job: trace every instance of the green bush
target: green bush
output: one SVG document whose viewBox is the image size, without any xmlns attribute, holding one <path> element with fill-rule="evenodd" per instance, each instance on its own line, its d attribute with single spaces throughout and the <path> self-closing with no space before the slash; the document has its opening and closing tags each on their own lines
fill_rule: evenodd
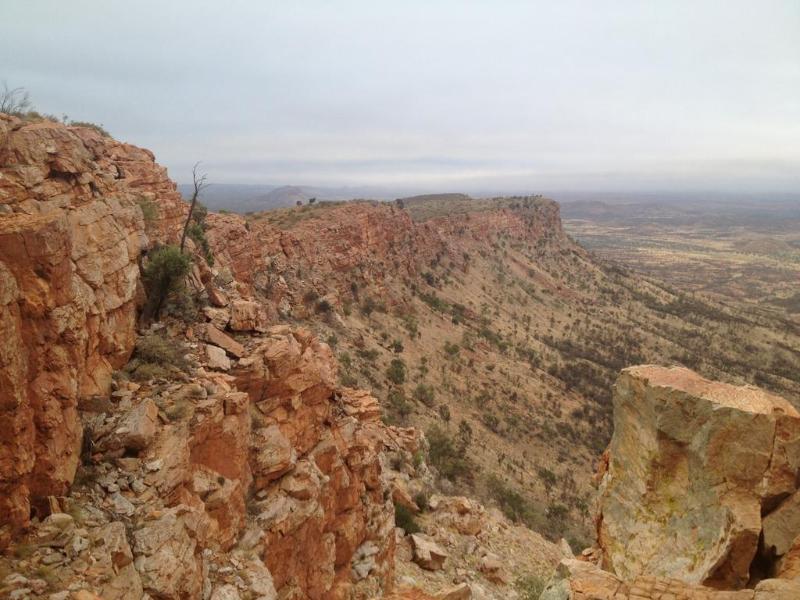
<svg viewBox="0 0 800 600">
<path fill-rule="evenodd" d="M 348 373 L 341 373 L 339 378 L 341 386 L 348 387 L 358 387 L 358 379 L 354 376 Z"/>
<path fill-rule="evenodd" d="M 183 288 L 183 280 L 189 272 L 191 263 L 190 257 L 183 254 L 177 246 L 168 245 L 156 248 L 150 252 L 143 270 L 142 277 L 148 296 L 146 311 L 147 315 L 158 320 L 165 302 L 171 295 L 176 293 Z"/>
<path fill-rule="evenodd" d="M 427 437 L 429 444 L 429 463 L 436 468 L 441 476 L 454 481 L 459 480 L 471 482 L 473 475 L 473 465 L 465 453 L 465 448 L 455 442 L 443 429 L 435 425 L 427 431 Z"/>
<path fill-rule="evenodd" d="M 74 126 L 88 128 L 92 129 L 101 135 L 105 137 L 111 137 L 110 133 L 101 125 L 94 123 L 86 121 L 80 121 L 70 120 L 69 123 L 70 126 Z"/>
<path fill-rule="evenodd" d="M 404 506 L 395 503 L 395 522 L 396 526 L 401 528 L 408 534 L 419 533 L 421 530 L 415 519 L 415 518 L 412 512 Z"/>
<path fill-rule="evenodd" d="M 213 266 L 214 262 L 213 255 L 208 241 L 205 235 L 205 229 L 203 225 L 194 221 L 188 226 L 187 233 L 188 237 L 192 239 L 199 248 L 209 266 Z"/>
<path fill-rule="evenodd" d="M 406 366 L 403 360 L 399 359 L 393 359 L 387 369 L 386 375 L 391 382 L 395 384 L 400 385 L 404 383 L 406 376 Z"/>
<path fill-rule="evenodd" d="M 387 398 L 390 409 L 399 416 L 401 422 L 404 422 L 413 409 L 412 405 L 407 400 L 402 390 L 395 388 L 389 391 Z"/>
<path fill-rule="evenodd" d="M 490 492 L 492 496 L 498 503 L 499 507 L 506 517 L 513 521 L 529 524 L 533 522 L 534 514 L 534 509 L 524 497 L 519 492 L 508 486 L 496 476 L 490 475 L 487 480 L 487 488 Z"/>
<path fill-rule="evenodd" d="M 138 339 L 136 343 L 133 358 L 124 370 L 135 380 L 143 381 L 155 378 L 165 378 L 175 369 L 183 371 L 188 368 L 189 364 L 184 355 L 182 345 L 158 333 L 151 333 Z"/>
<path fill-rule="evenodd" d="M 377 307 L 377 303 L 371 297 L 367 297 L 362 303 L 360 309 L 362 314 L 369 317 L 372 313 Z"/>
<path fill-rule="evenodd" d="M 435 400 L 435 394 L 433 386 L 427 385 L 423 383 L 419 383 L 414 390 L 413 394 L 414 398 L 429 407 L 433 407 Z"/>
</svg>

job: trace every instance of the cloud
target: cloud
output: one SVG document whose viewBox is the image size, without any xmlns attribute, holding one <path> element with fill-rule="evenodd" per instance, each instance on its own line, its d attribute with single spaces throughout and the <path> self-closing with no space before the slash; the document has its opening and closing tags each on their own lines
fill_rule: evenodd
<svg viewBox="0 0 800 600">
<path fill-rule="evenodd" d="M 795 1 L 729 1 L 650 3 L 617 0 L 600 6 L 577 1 L 547 2 L 410 1 L 401 3 L 354 1 L 249 2 L 147 1 L 140 2 L 31 0 L 0 5 L 0 53 L 6 60 L 0 76 L 13 85 L 26 85 L 41 110 L 103 123 L 115 136 L 152 149 L 177 180 L 186 181 L 192 163 L 202 159 L 214 181 L 318 184 L 442 186 L 467 190 L 480 186 L 597 188 L 640 187 L 800 190 L 796 174 L 800 159 L 800 7 Z"/>
</svg>

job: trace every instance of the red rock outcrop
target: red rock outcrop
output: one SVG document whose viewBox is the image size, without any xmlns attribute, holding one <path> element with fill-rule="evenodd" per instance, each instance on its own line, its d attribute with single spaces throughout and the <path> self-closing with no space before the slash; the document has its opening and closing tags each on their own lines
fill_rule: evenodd
<svg viewBox="0 0 800 600">
<path fill-rule="evenodd" d="M 64 493 L 72 479 L 79 457 L 81 428 L 77 415 L 78 399 L 108 392 L 111 371 L 125 363 L 133 347 L 139 254 L 147 242 L 146 225 L 139 203 L 151 200 L 158 215 L 147 232 L 160 241 L 173 236 L 185 210 L 175 187 L 148 151 L 114 141 L 88 128 L 70 127 L 48 121 L 28 123 L 0 113 L 0 339 L 4 340 L 0 350 L 0 526 L 23 527 L 30 517 L 30 501 Z"/>
<path fill-rule="evenodd" d="M 292 591 L 311 598 L 373 597 L 393 585 L 394 530 L 393 508 L 386 481 L 382 477 L 379 457 L 383 436 L 376 399 L 363 391 L 334 389 L 336 366 L 329 348 L 304 331 L 277 327 L 259 345 L 250 359 L 242 360 L 236 372 L 237 385 L 248 392 L 257 412 L 252 439 L 251 466 L 254 478 L 255 511 L 264 563 L 269 567 L 277 590 Z"/>
</svg>

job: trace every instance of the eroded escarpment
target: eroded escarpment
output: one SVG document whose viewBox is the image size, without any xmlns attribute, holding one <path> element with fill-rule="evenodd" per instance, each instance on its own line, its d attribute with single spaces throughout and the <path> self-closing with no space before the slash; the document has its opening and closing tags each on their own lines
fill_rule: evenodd
<svg viewBox="0 0 800 600">
<path fill-rule="evenodd" d="M 614 397 L 615 432 L 602 464 L 597 515 L 597 549 L 582 556 L 598 566 L 579 561 L 565 561 L 543 599 L 626 598 L 702 598 L 771 599 L 796 598 L 800 592 L 797 562 L 800 533 L 798 474 L 800 470 L 800 414 L 786 400 L 751 386 L 736 386 L 710 381 L 685 368 L 646 365 L 624 369 L 616 385 Z"/>
<path fill-rule="evenodd" d="M 359 290 L 368 290 L 390 306 L 407 301 L 399 290 L 435 264 L 448 264 L 463 271 L 468 268 L 476 241 L 489 247 L 501 238 L 536 246 L 544 253 L 569 244 L 560 224 L 558 204 L 549 200 L 531 197 L 500 202 L 485 209 L 463 214 L 435 216 L 417 222 L 410 212 L 392 203 L 370 202 L 351 202 L 317 209 L 304 218 L 294 217 L 289 213 L 285 222 L 268 215 L 252 219 L 230 214 L 210 215 L 208 237 L 219 268 L 238 281 L 246 294 L 258 298 L 272 319 L 307 316 L 303 298 L 309 292 L 325 288 L 324 299 L 339 311 L 345 302 L 359 297 Z"/>
<path fill-rule="evenodd" d="M 7 526 L 0 542 L 8 541 L 8 533 L 26 525 L 33 509 L 49 495 L 65 494 L 78 463 L 81 429 L 77 411 L 80 399 L 108 393 L 112 371 L 126 362 L 134 345 L 140 252 L 148 245 L 148 238 L 164 241 L 174 236 L 185 210 L 174 185 L 149 152 L 102 136 L 93 130 L 48 122 L 29 123 L 0 114 L 0 339 L 0 497 L 0 527 Z M 148 227 L 139 205 L 150 201 L 155 212 Z"/>
</svg>

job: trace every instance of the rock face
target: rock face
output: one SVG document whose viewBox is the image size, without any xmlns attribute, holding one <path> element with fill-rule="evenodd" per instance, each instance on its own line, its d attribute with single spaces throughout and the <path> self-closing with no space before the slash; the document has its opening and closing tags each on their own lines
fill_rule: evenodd
<svg viewBox="0 0 800 600">
<path fill-rule="evenodd" d="M 254 425 L 251 459 L 256 500 L 252 508 L 261 536 L 263 560 L 270 570 L 277 589 L 288 594 L 291 589 L 312 598 L 338 598 L 353 594 L 376 595 L 391 588 L 394 570 L 394 513 L 387 482 L 382 478 L 379 456 L 384 436 L 376 398 L 356 390 L 334 391 L 336 366 L 329 348 L 304 331 L 275 327 L 249 358 L 241 361 L 236 376 L 239 388 L 247 391 L 260 417 Z"/>
<path fill-rule="evenodd" d="M 406 211 L 394 204 L 382 202 L 354 202 L 323 208 L 325 214 L 286 225 L 263 218 L 248 221 L 237 215 L 209 215 L 208 238 L 219 266 L 228 270 L 249 294 L 258 298 L 261 302 L 231 307 L 231 328 L 235 330 L 258 330 L 260 318 L 255 309 L 269 311 L 269 321 L 282 316 L 307 314 L 312 307 L 303 301 L 308 293 L 317 293 L 332 305 L 339 305 L 347 299 L 358 299 L 359 290 L 368 289 L 390 305 L 405 301 L 393 292 L 392 279 L 401 280 L 429 269 L 431 264 L 445 260 L 463 269 L 468 261 L 468 242 L 477 240 L 487 242 L 500 234 L 529 243 L 544 245 L 567 239 L 560 222 L 558 205 L 552 201 L 539 198 L 527 198 L 490 210 L 477 210 L 468 214 L 448 215 L 417 221 Z"/>
<path fill-rule="evenodd" d="M 149 152 L 107 138 L 90 129 L 49 122 L 27 123 L 0 113 L 0 339 L 4 340 L 0 350 L 0 524 L 15 529 L 28 523 L 32 507 L 45 496 L 64 494 L 75 473 L 82 430 L 77 415 L 78 399 L 108 393 L 111 371 L 126 363 L 133 346 L 139 254 L 147 242 L 146 231 L 155 239 L 165 240 L 172 235 L 183 214 L 183 204 L 173 184 Z M 158 215 L 155 226 L 147 228 L 140 204 L 151 200 Z"/>
<path fill-rule="evenodd" d="M 800 512 L 798 508 L 797 477 L 800 467 L 800 414 L 785 400 L 752 387 L 739 387 L 708 381 L 685 368 L 641 366 L 624 370 L 616 385 L 614 400 L 614 434 L 608 450 L 606 470 L 600 488 L 597 533 L 605 568 L 627 582 L 646 575 L 677 579 L 684 582 L 726 589 L 742 589 L 753 576 L 770 576 L 754 566 L 762 533 L 764 541 L 757 564 L 769 564 L 792 548 L 792 542 L 800 532 Z"/>
</svg>

